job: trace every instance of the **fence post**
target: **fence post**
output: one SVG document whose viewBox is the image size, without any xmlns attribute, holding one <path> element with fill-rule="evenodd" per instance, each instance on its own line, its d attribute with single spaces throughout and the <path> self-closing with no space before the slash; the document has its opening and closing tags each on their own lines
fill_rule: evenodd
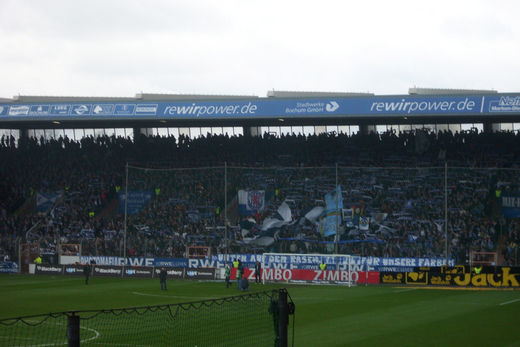
<svg viewBox="0 0 520 347">
<path fill-rule="evenodd" d="M 288 347 L 288 314 L 289 316 L 287 297 L 287 290 L 283 289 L 279 291 L 278 306 L 278 317 L 279 343 L 279 347 Z"/>
<path fill-rule="evenodd" d="M 68 347 L 79 347 L 80 345 L 80 317 L 75 315 L 73 311 L 72 315 L 68 316 L 67 327 L 67 333 Z"/>
</svg>

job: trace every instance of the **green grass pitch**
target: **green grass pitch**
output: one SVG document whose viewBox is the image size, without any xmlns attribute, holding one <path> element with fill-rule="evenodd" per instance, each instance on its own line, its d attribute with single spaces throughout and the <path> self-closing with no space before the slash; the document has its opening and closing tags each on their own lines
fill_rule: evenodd
<svg viewBox="0 0 520 347">
<path fill-rule="evenodd" d="M 290 318 L 290 328 L 295 318 L 295 346 L 520 346 L 520 291 L 502 290 L 470 290 L 436 289 L 377 286 L 360 287 L 284 285 L 279 284 L 257 285 L 253 283 L 250 292 L 261 291 L 286 287 L 296 306 L 296 315 Z M 86 286 L 82 277 L 11 275 L 0 275 L 0 319 L 62 311 L 103 309 L 168 304 L 203 300 L 242 294 L 233 287 L 228 289 L 220 282 L 168 281 L 168 292 L 160 291 L 159 280 L 145 279 L 92 278 Z M 0 345 L 5 346 L 0 335 Z M 129 341 L 126 346 L 135 345 Z"/>
</svg>

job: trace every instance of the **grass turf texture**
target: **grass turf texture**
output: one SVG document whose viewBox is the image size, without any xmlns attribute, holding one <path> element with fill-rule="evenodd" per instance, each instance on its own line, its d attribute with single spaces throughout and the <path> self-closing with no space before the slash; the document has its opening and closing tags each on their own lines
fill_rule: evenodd
<svg viewBox="0 0 520 347">
<path fill-rule="evenodd" d="M 286 287 L 296 305 L 295 326 L 295 346 L 423 346 L 427 345 L 438 346 L 520 346 L 520 292 L 504 290 L 455 290 L 376 286 L 372 287 L 313 286 L 269 285 L 256 285 L 252 283 L 251 292 L 282 288 Z M 242 294 L 233 287 L 226 289 L 224 283 L 184 281 L 168 281 L 168 292 L 161 291 L 158 279 L 91 278 L 89 285 L 85 285 L 82 277 L 0 275 L 0 319 L 51 312 L 116 308 L 168 304 L 196 301 Z M 188 330 L 214 325 L 213 329 L 232 330 L 226 323 L 225 317 L 199 317 L 195 314 L 191 318 L 197 324 Z M 125 341 L 125 332 L 120 332 L 122 344 L 137 345 L 136 341 Z M 131 324 L 130 330 L 139 329 L 139 324 Z M 94 335 L 89 331 L 82 331 L 83 335 Z M 92 343 L 103 340 L 95 338 Z M 142 341 L 146 341 L 145 333 Z M 293 316 L 290 320 L 291 328 Z"/>
</svg>

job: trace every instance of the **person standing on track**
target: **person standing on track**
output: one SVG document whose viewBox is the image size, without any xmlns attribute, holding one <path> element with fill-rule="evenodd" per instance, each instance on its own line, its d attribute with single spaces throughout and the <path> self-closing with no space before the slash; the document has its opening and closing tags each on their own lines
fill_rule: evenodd
<svg viewBox="0 0 520 347">
<path fill-rule="evenodd" d="M 83 273 L 85 277 L 85 284 L 88 285 L 88 281 L 90 276 L 91 271 L 91 267 L 88 263 L 84 265 L 83 269 Z"/>
<path fill-rule="evenodd" d="M 165 268 L 163 266 L 160 271 L 159 276 L 161 288 L 161 290 L 165 290 L 166 292 L 167 288 L 166 280 L 167 278 L 167 272 Z"/>
</svg>

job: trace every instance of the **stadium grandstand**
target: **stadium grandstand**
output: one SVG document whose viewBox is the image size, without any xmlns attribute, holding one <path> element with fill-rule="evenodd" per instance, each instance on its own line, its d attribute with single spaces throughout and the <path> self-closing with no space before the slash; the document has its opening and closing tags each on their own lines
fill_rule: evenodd
<svg viewBox="0 0 520 347">
<path fill-rule="evenodd" d="M 501 93 L 490 90 L 456 90 L 411 88 L 406 95 L 376 95 L 368 93 L 337 93 L 269 91 L 266 97 L 248 96 L 138 94 L 132 98 L 18 96 L 0 99 L 1 167 L 0 256 L 25 271 L 37 255 L 50 265 L 60 263 L 60 255 L 73 254 L 84 257 L 199 258 L 223 254 L 260 254 L 269 252 L 309 254 L 345 254 L 368 257 L 444 259 L 452 264 L 518 265 L 519 218 L 520 122 L 520 93 Z M 327 195 L 335 191 L 336 211 L 341 217 L 327 225 Z"/>
</svg>

